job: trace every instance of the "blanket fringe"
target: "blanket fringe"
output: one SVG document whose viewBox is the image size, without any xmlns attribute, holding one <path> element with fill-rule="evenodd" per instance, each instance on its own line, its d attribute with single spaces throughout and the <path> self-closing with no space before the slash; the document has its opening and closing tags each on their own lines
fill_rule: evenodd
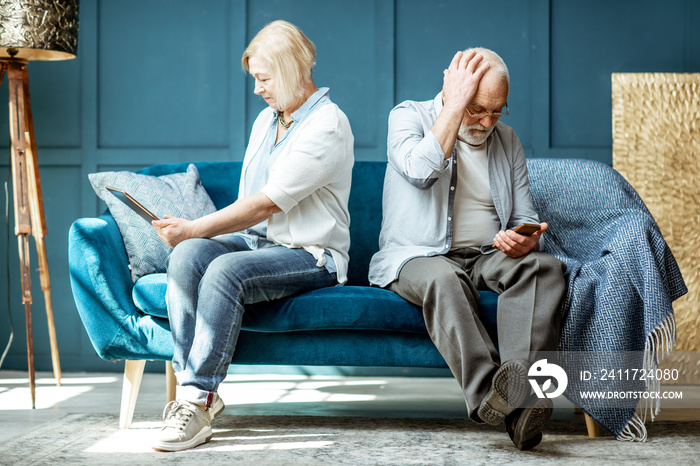
<svg viewBox="0 0 700 466">
<path fill-rule="evenodd" d="M 677 342 L 676 325 L 674 314 L 670 313 L 662 322 L 646 339 L 643 368 L 645 372 L 655 371 L 658 367 L 659 361 L 671 353 Z M 660 410 L 660 398 L 647 398 L 641 407 L 642 411 L 642 418 L 645 422 L 648 413 L 652 422 Z M 646 383 L 646 387 L 647 391 L 660 391 L 661 385 L 660 379 L 656 378 L 647 378 Z"/>
<path fill-rule="evenodd" d="M 618 440 L 623 441 L 630 441 L 645 442 L 647 439 L 647 431 L 643 420 L 639 413 L 635 413 L 632 418 L 617 437 Z"/>
<path fill-rule="evenodd" d="M 644 372 L 656 371 L 659 361 L 671 353 L 677 342 L 676 324 L 674 314 L 670 313 L 661 323 L 647 338 L 645 344 L 643 367 Z M 647 438 L 647 431 L 645 425 L 648 415 L 653 423 L 660 410 L 660 398 L 646 398 L 639 405 L 633 417 L 617 437 L 618 440 L 644 442 Z M 655 392 L 660 391 L 661 384 L 659 379 L 646 378 L 646 390 Z"/>
</svg>

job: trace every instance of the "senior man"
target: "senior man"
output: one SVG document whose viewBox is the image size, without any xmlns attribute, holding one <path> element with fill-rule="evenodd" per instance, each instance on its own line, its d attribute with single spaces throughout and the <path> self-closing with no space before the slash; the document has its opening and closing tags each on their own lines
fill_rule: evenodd
<svg viewBox="0 0 700 466">
<path fill-rule="evenodd" d="M 556 350 L 559 333 L 559 308 L 565 289 L 564 264 L 540 249 L 542 235 L 549 225 L 540 222 L 531 200 L 526 162 L 521 143 L 513 130 L 498 119 L 508 114 L 509 72 L 503 60 L 493 51 L 480 48 L 458 52 L 444 73 L 443 89 L 432 101 L 403 101 L 389 115 L 388 164 L 384 183 L 382 228 L 379 241 L 380 251 L 372 258 L 369 275 L 370 283 L 391 289 L 410 302 L 422 307 L 428 332 L 463 390 L 470 419 L 494 425 L 504 423 L 514 445 L 521 450 L 533 449 L 542 439 L 541 429 L 553 411 L 549 398 L 539 399 L 530 394 L 528 371 L 538 352 Z M 478 316 L 479 288 L 499 293 L 497 312 L 498 350 Z M 512 231 L 523 222 L 537 225 L 530 236 Z"/>
</svg>

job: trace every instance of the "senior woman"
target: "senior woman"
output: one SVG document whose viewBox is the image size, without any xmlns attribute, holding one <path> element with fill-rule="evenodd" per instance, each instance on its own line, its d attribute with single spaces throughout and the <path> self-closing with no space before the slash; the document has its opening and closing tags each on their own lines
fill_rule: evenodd
<svg viewBox="0 0 700 466">
<path fill-rule="evenodd" d="M 208 441 L 212 437 L 211 420 L 225 408 L 216 390 L 226 376 L 233 356 L 246 305 L 346 282 L 350 241 L 348 203 L 353 162 L 353 137 L 347 117 L 330 99 L 327 88 L 317 88 L 312 78 L 315 55 L 315 46 L 295 25 L 276 20 L 263 28 L 251 42 L 242 57 L 242 66 L 255 80 L 255 94 L 262 96 L 268 105 L 255 120 L 243 163 L 238 200 L 223 209 L 193 221 L 169 217 L 153 222 L 161 239 L 174 248 L 168 263 L 167 306 L 174 343 L 173 365 L 178 383 L 176 398 L 165 407 L 163 426 L 153 447 L 158 450 L 174 451 L 192 448 Z"/>
</svg>

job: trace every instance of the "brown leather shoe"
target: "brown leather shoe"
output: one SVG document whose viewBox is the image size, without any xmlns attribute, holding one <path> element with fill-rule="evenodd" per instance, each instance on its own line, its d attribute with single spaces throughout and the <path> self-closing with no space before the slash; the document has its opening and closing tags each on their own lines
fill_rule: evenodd
<svg viewBox="0 0 700 466">
<path fill-rule="evenodd" d="M 507 416 L 505 421 L 506 429 L 515 447 L 522 451 L 529 450 L 537 446 L 542 441 L 542 428 L 553 412 L 553 404 L 550 398 L 539 399 L 533 395 L 528 401 L 525 408 L 519 408 L 515 410 Z"/>
</svg>

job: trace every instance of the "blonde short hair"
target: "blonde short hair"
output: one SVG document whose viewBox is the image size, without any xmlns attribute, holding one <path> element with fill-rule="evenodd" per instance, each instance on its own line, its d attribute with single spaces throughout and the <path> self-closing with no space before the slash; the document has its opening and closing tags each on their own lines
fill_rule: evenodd
<svg viewBox="0 0 700 466">
<path fill-rule="evenodd" d="M 247 72 L 249 71 L 249 59 L 254 56 L 263 60 L 269 65 L 272 70 L 277 92 L 276 99 L 281 111 L 303 95 L 303 85 L 312 80 L 312 69 L 315 64 L 316 54 L 315 45 L 294 25 L 286 21 L 278 20 L 270 23 L 257 33 L 244 52 L 241 61 L 243 69 Z"/>
</svg>

